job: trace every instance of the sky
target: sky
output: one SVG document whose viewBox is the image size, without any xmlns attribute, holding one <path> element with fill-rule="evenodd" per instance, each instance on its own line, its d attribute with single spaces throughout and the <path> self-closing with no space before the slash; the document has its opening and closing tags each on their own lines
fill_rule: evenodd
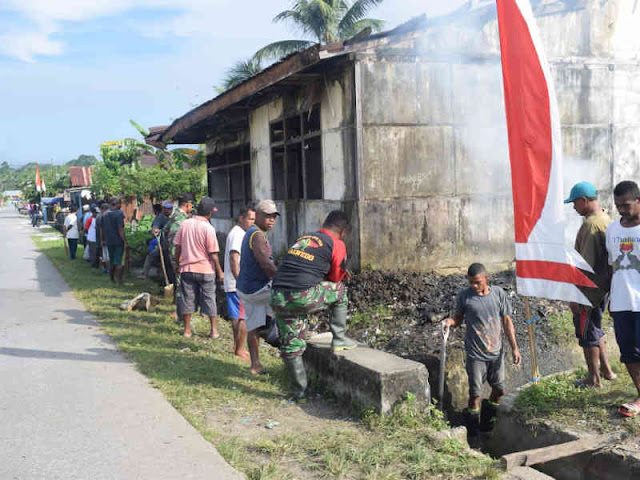
<svg viewBox="0 0 640 480">
<path fill-rule="evenodd" d="M 130 118 L 144 126 L 167 125 L 196 106 L 216 96 L 215 86 L 220 85 L 226 71 L 235 61 L 249 57 L 262 46 L 276 40 L 302 38 L 290 25 L 272 23 L 273 16 L 291 6 L 290 0 L 0 0 L 0 162 L 6 161 L 15 166 L 31 162 L 60 164 L 84 154 L 98 155 L 100 143 L 138 135 L 129 122 Z M 371 12 L 370 16 L 384 20 L 387 30 L 420 14 L 440 15 L 458 8 L 465 0 L 388 0 Z"/>
</svg>

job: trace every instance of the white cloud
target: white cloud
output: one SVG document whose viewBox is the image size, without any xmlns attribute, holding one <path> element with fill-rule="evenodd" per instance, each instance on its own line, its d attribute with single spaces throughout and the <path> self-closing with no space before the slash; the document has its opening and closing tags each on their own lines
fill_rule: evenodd
<svg viewBox="0 0 640 480">
<path fill-rule="evenodd" d="M 23 61 L 33 63 L 36 55 L 57 55 L 61 54 L 63 50 L 63 46 L 61 42 L 55 41 L 50 38 L 51 32 L 39 32 L 23 32 L 7 33 L 0 35 L 0 54 L 11 56 Z"/>
</svg>

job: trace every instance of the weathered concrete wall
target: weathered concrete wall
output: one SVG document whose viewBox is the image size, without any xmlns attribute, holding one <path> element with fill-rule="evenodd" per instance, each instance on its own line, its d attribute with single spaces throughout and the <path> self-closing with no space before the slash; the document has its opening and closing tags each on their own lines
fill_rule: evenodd
<svg viewBox="0 0 640 480">
<path fill-rule="evenodd" d="M 491 263 L 506 263 L 513 258 L 511 185 L 495 5 L 420 34 L 409 48 L 404 44 L 359 58 L 362 145 L 361 264 L 381 268 L 438 269 L 464 266 L 475 259 Z M 565 191 L 578 181 L 591 180 L 601 189 L 605 206 L 611 206 L 610 194 L 615 182 L 640 175 L 640 88 L 634 80 L 640 73 L 640 42 L 636 31 L 640 23 L 640 7 L 633 1 L 578 0 L 571 2 L 538 2 L 536 12 L 546 53 L 550 59 L 560 106 L 565 159 Z M 568 230 L 567 241 L 571 243 L 581 219 L 567 206 Z"/>
</svg>

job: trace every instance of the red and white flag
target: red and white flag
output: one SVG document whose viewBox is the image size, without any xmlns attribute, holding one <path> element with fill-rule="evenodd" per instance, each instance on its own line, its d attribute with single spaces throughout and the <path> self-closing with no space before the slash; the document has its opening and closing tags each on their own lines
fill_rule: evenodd
<svg viewBox="0 0 640 480">
<path fill-rule="evenodd" d="M 549 66 L 546 60 L 529 0 L 497 0 L 504 88 L 509 143 L 514 209 L 517 291 L 522 295 L 574 302 L 585 305 L 592 305 L 579 287 L 597 288 L 583 271 L 594 273 L 592 268 L 575 250 L 564 245 L 564 219 L 561 127 L 558 106 Z"/>
<path fill-rule="evenodd" d="M 36 190 L 37 192 L 41 192 L 42 188 L 42 183 L 40 173 L 39 165 L 36 165 L 35 180 L 35 184 Z"/>
</svg>

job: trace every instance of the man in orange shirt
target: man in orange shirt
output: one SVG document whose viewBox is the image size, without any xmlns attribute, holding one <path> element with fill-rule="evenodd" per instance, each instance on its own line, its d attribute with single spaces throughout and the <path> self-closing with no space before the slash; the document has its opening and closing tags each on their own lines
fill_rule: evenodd
<svg viewBox="0 0 640 480">
<path fill-rule="evenodd" d="M 202 314 L 208 316 L 211 324 L 210 338 L 218 338 L 216 319 L 217 315 L 216 300 L 216 275 L 219 281 L 223 281 L 224 276 L 218 257 L 219 248 L 215 230 L 210 221 L 215 207 L 213 199 L 205 196 L 199 203 L 196 216 L 183 222 L 180 227 L 174 239 L 176 264 L 180 267 L 180 295 L 178 299 L 178 311 L 182 314 L 184 325 L 184 337 L 188 338 L 192 336 L 190 323 L 192 314 L 196 312 L 198 305 Z"/>
</svg>

